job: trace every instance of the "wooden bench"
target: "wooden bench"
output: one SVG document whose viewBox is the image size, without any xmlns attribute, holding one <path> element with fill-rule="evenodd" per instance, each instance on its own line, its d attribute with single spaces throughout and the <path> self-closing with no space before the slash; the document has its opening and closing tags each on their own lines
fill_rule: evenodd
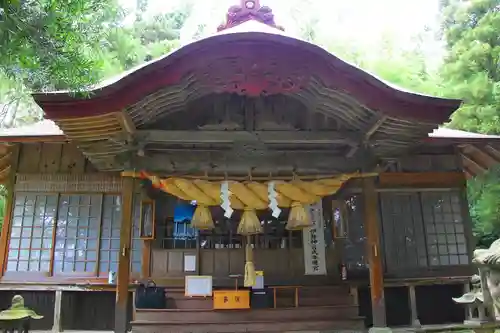
<svg viewBox="0 0 500 333">
<path fill-rule="evenodd" d="M 268 288 L 273 289 L 273 298 L 274 308 L 277 308 L 277 291 L 280 290 L 290 289 L 294 289 L 294 303 L 295 307 L 299 307 L 299 289 L 303 287 L 300 286 L 271 286 Z"/>
</svg>

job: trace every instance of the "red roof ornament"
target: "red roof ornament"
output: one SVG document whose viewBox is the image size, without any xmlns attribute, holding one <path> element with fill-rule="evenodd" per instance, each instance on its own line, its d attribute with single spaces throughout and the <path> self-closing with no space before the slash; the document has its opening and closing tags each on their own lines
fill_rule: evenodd
<svg viewBox="0 0 500 333">
<path fill-rule="evenodd" d="M 226 29 L 231 28 L 250 20 L 254 20 L 270 26 L 277 29 L 284 31 L 284 28 L 276 24 L 274 20 L 274 15 L 270 7 L 260 5 L 260 0 L 240 0 L 240 5 L 231 6 L 228 10 L 226 17 L 226 23 L 219 26 L 216 30 L 219 32 Z"/>
</svg>

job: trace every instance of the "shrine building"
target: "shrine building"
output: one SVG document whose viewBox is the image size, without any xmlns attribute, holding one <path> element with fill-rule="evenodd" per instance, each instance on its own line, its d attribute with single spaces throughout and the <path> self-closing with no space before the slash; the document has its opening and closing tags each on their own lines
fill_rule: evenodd
<svg viewBox="0 0 500 333">
<path fill-rule="evenodd" d="M 275 23 L 272 11 L 257 0 L 246 0 L 228 10 L 227 20 L 214 35 L 195 41 L 90 90 L 84 98 L 69 92 L 34 93 L 33 98 L 43 110 L 46 119 L 35 124 L 0 131 L 0 178 L 7 190 L 5 216 L 0 239 L 0 304 L 3 310 L 16 292 L 44 318 L 33 323 L 33 328 L 61 330 L 102 330 L 175 333 L 320 331 L 413 326 L 464 321 L 464 310 L 450 299 L 461 295 L 474 269 L 470 261 L 475 244 L 466 196 L 466 181 L 500 162 L 500 137 L 441 128 L 461 105 L 461 100 L 445 99 L 404 91 L 344 61 L 320 47 L 291 36 Z M 165 288 L 166 302 L 163 309 L 136 308 L 138 282 L 154 281 L 158 288 Z"/>
</svg>

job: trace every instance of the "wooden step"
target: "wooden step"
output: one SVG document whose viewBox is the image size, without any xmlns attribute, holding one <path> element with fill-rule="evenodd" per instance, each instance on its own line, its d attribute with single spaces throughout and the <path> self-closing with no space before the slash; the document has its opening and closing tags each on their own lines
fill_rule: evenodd
<svg viewBox="0 0 500 333">
<path fill-rule="evenodd" d="M 299 294 L 302 296 L 324 296 L 339 297 L 343 297 L 347 295 L 350 295 L 348 286 L 338 285 L 340 286 L 327 286 L 307 287 L 303 287 L 299 289 Z M 278 293 L 285 292 L 287 290 L 294 291 L 289 289 L 282 290 L 278 289 Z"/>
<path fill-rule="evenodd" d="M 354 305 L 354 299 L 349 293 L 348 287 L 343 286 L 320 286 L 316 287 L 304 287 L 299 290 L 299 304 L 302 306 L 316 306 L 339 305 Z M 180 309 L 207 309 L 211 308 L 213 302 L 212 297 L 202 298 L 197 297 L 191 298 L 185 296 L 184 289 L 177 288 L 173 289 L 166 289 L 167 303 L 167 308 Z M 295 305 L 295 289 L 279 289 L 277 292 L 277 307 L 291 307 Z"/>
<path fill-rule="evenodd" d="M 360 332 L 364 330 L 364 322 L 362 318 L 353 318 L 349 319 L 344 319 L 324 321 L 299 321 L 297 320 L 284 322 L 270 321 L 244 321 L 229 323 L 193 323 L 178 321 L 180 322 L 158 321 L 136 321 L 132 322 L 132 332 L 135 333 L 238 333 L 242 332 L 262 333 L 277 332 L 304 331 L 345 330 L 352 330 L 356 332 Z"/>
<path fill-rule="evenodd" d="M 358 307 L 354 306 L 323 306 L 321 307 L 309 307 L 287 308 L 265 309 L 233 310 L 224 310 L 202 309 L 195 310 L 181 309 L 137 309 L 135 319 L 142 321 L 158 321 L 167 320 L 170 322 L 187 322 L 196 323 L 200 322 L 209 323 L 229 323 L 243 321 L 271 321 L 276 320 L 280 321 L 299 320 L 331 320 L 347 318 L 354 318 L 358 316 Z"/>
<path fill-rule="evenodd" d="M 346 295 L 348 296 L 340 297 L 318 296 L 302 296 L 304 297 L 299 296 L 299 306 L 323 306 L 346 305 L 355 305 L 355 299 L 350 295 Z"/>
<path fill-rule="evenodd" d="M 197 298 L 199 297 L 193 298 L 188 297 L 180 298 L 173 298 L 167 297 L 166 302 L 166 308 L 169 309 L 213 309 L 213 298 Z"/>
</svg>

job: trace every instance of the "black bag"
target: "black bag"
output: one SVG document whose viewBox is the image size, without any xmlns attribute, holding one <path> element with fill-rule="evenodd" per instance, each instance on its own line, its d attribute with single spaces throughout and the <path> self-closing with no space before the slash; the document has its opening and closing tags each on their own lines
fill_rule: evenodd
<svg viewBox="0 0 500 333">
<path fill-rule="evenodd" d="M 157 287 L 153 281 L 149 281 L 145 286 L 142 282 L 136 290 L 135 303 L 135 307 L 139 309 L 164 309 L 166 306 L 166 301 L 165 288 Z"/>
</svg>

